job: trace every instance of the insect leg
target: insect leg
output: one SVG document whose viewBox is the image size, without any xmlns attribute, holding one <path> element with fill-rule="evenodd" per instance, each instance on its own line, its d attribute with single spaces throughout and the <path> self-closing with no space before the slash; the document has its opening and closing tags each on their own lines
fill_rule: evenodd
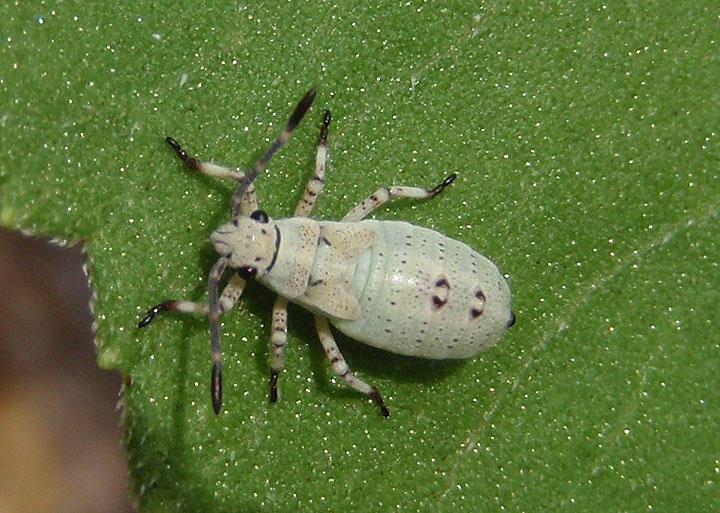
<svg viewBox="0 0 720 513">
<path fill-rule="evenodd" d="M 331 119 L 330 110 L 325 110 L 323 122 L 320 131 L 320 135 L 317 147 L 315 173 L 306 186 L 301 200 L 297 206 L 295 212 L 294 216 L 306 217 L 310 214 L 318 197 L 322 191 L 325 181 L 325 174 L 327 159 L 327 139 L 328 129 Z"/>
<path fill-rule="evenodd" d="M 426 189 L 412 186 L 393 186 L 381 188 L 376 191 L 354 207 L 342 218 L 342 221 L 352 222 L 361 220 L 373 211 L 394 197 L 403 198 L 429 199 L 434 197 L 441 192 L 456 179 L 457 175 L 453 172 L 442 182 L 436 186 L 430 189 Z"/>
<path fill-rule="evenodd" d="M 167 311 L 176 311 L 181 313 L 194 314 L 202 314 L 207 315 L 209 311 L 208 304 L 179 300 L 167 300 L 154 306 L 148 310 L 142 320 L 138 323 L 138 327 L 144 327 L 151 323 L 158 314 Z M 241 295 L 246 282 L 235 273 L 228 282 L 223 291 L 219 300 L 220 306 L 220 313 L 226 313 L 232 309 Z"/>
<path fill-rule="evenodd" d="M 277 378 L 283 366 L 284 356 L 284 352 L 287 342 L 287 299 L 278 295 L 273 307 L 272 320 L 272 332 L 270 340 L 272 348 L 272 358 L 270 380 L 270 398 L 271 402 L 277 402 Z"/>
<path fill-rule="evenodd" d="M 212 163 L 203 161 L 190 157 L 177 141 L 170 137 L 166 137 L 166 141 L 170 147 L 174 150 L 178 158 L 182 161 L 191 169 L 196 170 L 208 175 L 223 178 L 231 179 L 240 183 L 245 186 L 243 193 L 239 195 L 234 206 L 236 210 L 244 215 L 248 216 L 258 208 L 254 184 L 250 182 L 248 186 L 249 180 L 243 172 L 238 169 L 232 169 Z"/>
<path fill-rule="evenodd" d="M 377 389 L 356 377 L 350 370 L 335 341 L 328 324 L 327 318 L 315 314 L 315 319 L 316 327 L 320 341 L 330 362 L 335 373 L 344 380 L 347 385 L 371 397 L 380 408 L 382 413 L 385 417 L 389 417 L 389 412 L 382 399 Z"/>
</svg>

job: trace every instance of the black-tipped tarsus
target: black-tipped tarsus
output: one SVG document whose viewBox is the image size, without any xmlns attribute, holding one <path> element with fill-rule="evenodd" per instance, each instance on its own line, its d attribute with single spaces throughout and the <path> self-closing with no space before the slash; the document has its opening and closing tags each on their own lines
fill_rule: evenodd
<svg viewBox="0 0 720 513">
<path fill-rule="evenodd" d="M 389 411 L 379 393 L 378 388 L 373 388 L 369 395 L 380 408 L 382 413 L 385 418 L 389 417 L 390 415 Z"/>
<path fill-rule="evenodd" d="M 327 144 L 328 129 L 330 125 L 331 121 L 331 114 L 329 110 L 324 110 L 323 123 L 320 130 L 320 136 L 319 140 L 320 144 Z"/>
<path fill-rule="evenodd" d="M 186 152 L 174 138 L 168 136 L 165 140 L 168 145 L 175 151 L 177 157 L 182 161 L 190 168 L 197 170 L 199 167 L 199 162 L 195 159 L 189 156 Z"/>
<path fill-rule="evenodd" d="M 138 324 L 138 328 L 142 328 L 148 325 L 159 313 L 173 309 L 176 303 L 176 300 L 167 300 L 154 306 L 147 311 L 145 315 Z"/>
<path fill-rule="evenodd" d="M 277 402 L 278 397 L 277 384 L 278 376 L 278 372 L 274 370 L 271 370 L 270 379 L 270 402 Z"/>
<path fill-rule="evenodd" d="M 429 191 L 432 197 L 433 197 L 439 194 L 457 178 L 457 173 L 453 173 L 446 177 L 442 183 L 439 184 Z"/>
</svg>

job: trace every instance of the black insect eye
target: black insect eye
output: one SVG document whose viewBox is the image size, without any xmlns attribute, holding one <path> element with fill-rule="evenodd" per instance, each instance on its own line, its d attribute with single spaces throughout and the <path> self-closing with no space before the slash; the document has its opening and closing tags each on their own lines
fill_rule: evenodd
<svg viewBox="0 0 720 513">
<path fill-rule="evenodd" d="M 263 211 L 259 210 L 255 210 L 250 216 L 252 219 L 264 224 L 268 222 L 269 219 L 267 214 Z"/>
<path fill-rule="evenodd" d="M 251 266 L 243 266 L 239 268 L 238 267 L 237 271 L 241 278 L 245 279 L 246 280 L 253 278 L 257 273 L 257 269 L 255 267 Z"/>
</svg>

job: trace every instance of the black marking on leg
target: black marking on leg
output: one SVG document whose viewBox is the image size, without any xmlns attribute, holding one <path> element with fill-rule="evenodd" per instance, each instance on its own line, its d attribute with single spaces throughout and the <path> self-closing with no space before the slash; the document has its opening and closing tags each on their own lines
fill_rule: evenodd
<svg viewBox="0 0 720 513">
<path fill-rule="evenodd" d="M 162 312 L 175 309 L 176 307 L 176 300 L 167 300 L 154 306 L 148 310 L 143 318 L 138 324 L 138 327 L 141 328 L 146 326 L 154 319 L 156 315 Z"/>
<path fill-rule="evenodd" d="M 277 402 L 278 396 L 277 388 L 278 372 L 274 370 L 271 370 L 270 377 L 270 402 Z"/>
<path fill-rule="evenodd" d="M 382 413 L 385 418 L 389 417 L 390 415 L 389 411 L 379 393 L 377 388 L 373 387 L 372 391 L 368 394 L 380 408 Z"/>
<path fill-rule="evenodd" d="M 441 192 L 454 181 L 457 177 L 457 173 L 452 173 L 441 183 L 436 186 L 428 191 L 431 198 L 437 195 Z"/>
<path fill-rule="evenodd" d="M 222 362 L 214 362 L 213 365 L 211 379 L 211 393 L 213 409 L 216 415 L 218 415 L 222 406 Z"/>
</svg>

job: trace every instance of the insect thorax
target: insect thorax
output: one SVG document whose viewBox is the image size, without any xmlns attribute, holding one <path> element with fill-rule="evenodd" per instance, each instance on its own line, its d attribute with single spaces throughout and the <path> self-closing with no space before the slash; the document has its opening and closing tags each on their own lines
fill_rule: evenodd
<svg viewBox="0 0 720 513">
<path fill-rule="evenodd" d="M 298 217 L 279 220 L 277 224 L 280 235 L 280 242 L 275 266 L 261 281 L 276 292 L 316 313 L 339 319 L 357 319 L 362 313 L 356 296 L 354 282 L 359 255 L 376 242 L 376 234 L 359 223 L 320 222 Z"/>
<path fill-rule="evenodd" d="M 320 231 L 318 222 L 307 218 L 293 217 L 275 221 L 279 238 L 277 245 L 274 263 L 265 275 L 259 279 L 262 283 L 279 294 L 291 300 L 303 294 L 306 290 L 315 257 Z"/>
</svg>

